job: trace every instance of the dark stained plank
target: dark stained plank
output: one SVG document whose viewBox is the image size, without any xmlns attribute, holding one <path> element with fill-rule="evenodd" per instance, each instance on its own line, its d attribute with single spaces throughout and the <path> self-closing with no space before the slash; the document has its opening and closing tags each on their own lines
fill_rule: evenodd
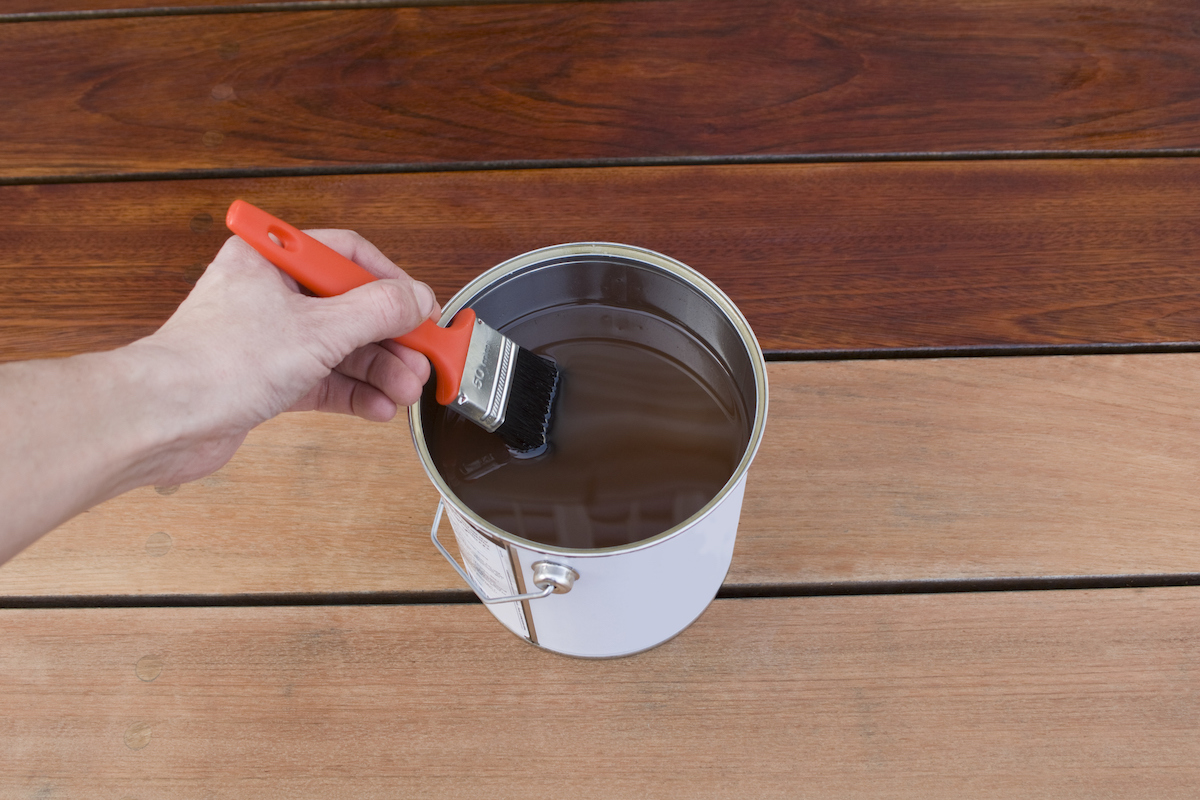
<svg viewBox="0 0 1200 800">
<path fill-rule="evenodd" d="M 481 271 L 527 250 L 568 241 L 607 240 L 645 246 L 678 258 L 718 282 L 744 310 L 766 351 L 848 353 L 865 349 L 1195 342 L 1200 339 L 1200 228 L 1200 161 L 1185 159 L 1060 160 L 584 169 L 0 187 L 0 284 L 0 359 L 56 355 L 117 346 L 153 331 L 170 314 L 227 236 L 222 217 L 231 200 L 243 196 L 301 227 L 356 228 L 411 272 L 432 284 L 444 301 Z"/>
<path fill-rule="evenodd" d="M 844 590 L 884 583 L 1200 574 L 1199 494 L 1200 424 L 1194 409 L 1200 392 L 1200 353 L 986 359 L 896 359 L 769 364 L 771 403 L 765 438 L 749 474 L 734 557 L 725 586 L 745 593 L 838 584 Z M 50 600 L 99 596 L 185 596 L 463 592 L 466 587 L 428 541 L 437 495 L 415 456 L 406 419 L 381 426 L 332 415 L 286 414 L 252 432 L 232 463 L 213 475 L 170 491 L 142 488 L 97 507 L 51 533 L 0 569 L 0 597 Z"/>
<path fill-rule="evenodd" d="M 1150 6 L 1129 0 L 1082 6 L 1069 0 L 1005 3 L 747 0 L 664 0 L 658 2 L 576 3 L 430 7 L 299 13 L 221 14 L 0 25 L 0 94 L 6 105 L 0 120 L 0 179 L 155 171 L 490 161 L 793 154 L 1200 148 L 1200 86 L 1193 67 L 1200 59 L 1200 8 L 1190 0 L 1165 0 Z"/>
<path fill-rule="evenodd" d="M 207 8 L 225 8 L 249 5 L 257 0 L 6 0 L 0 12 L 0 21 L 4 21 L 6 17 L 21 19 L 17 16 L 83 14 L 89 12 L 109 12 L 140 11 L 146 15 L 160 9 L 169 9 L 176 12 L 181 9 L 197 11 Z"/>
<path fill-rule="evenodd" d="M 294 12 L 310 10 L 327 10 L 341 6 L 347 9 L 374 7 L 410 7 L 464 5 L 511 5 L 515 0 L 5 0 L 0 13 L 0 22 L 8 15 L 15 19 L 19 15 L 50 15 L 83 14 L 90 12 L 141 12 L 147 16 L 180 13 L 185 10 L 193 13 L 210 12 L 214 10 L 264 10 Z M 520 4 L 586 2 L 591 0 L 519 0 Z M 615 0 L 621 2 L 636 2 L 644 0 Z"/>
<path fill-rule="evenodd" d="M 661 647 L 623 660 L 585 661 L 538 652 L 501 629 L 481 606 L 24 610 L 0 611 L 6 641 L 1 651 L 0 780 L 12 797 L 92 796 L 529 798 L 559 795 L 566 780 L 573 796 L 611 798 L 827 798 L 1192 797 L 1200 778 L 1199 587 L 1165 589 L 868 597 L 719 600 L 688 631 Z"/>
</svg>

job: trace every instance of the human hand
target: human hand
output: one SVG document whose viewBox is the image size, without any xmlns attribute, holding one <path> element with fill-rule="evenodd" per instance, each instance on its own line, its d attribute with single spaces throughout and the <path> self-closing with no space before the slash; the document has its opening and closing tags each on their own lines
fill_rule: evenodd
<svg viewBox="0 0 1200 800">
<path fill-rule="evenodd" d="M 239 238 L 230 238 L 182 305 L 158 332 L 123 348 L 65 358 L 0 364 L 0 510 L 0 564 L 45 532 L 98 503 L 141 485 L 174 485 L 199 478 L 226 464 L 251 428 L 287 409 L 340 411 L 375 420 L 391 419 L 399 405 L 415 403 L 430 372 L 425 357 L 390 341 L 439 311 L 431 290 L 407 277 L 372 245 L 349 231 L 316 231 L 311 234 L 382 279 L 335 298 L 311 298 Z"/>
<path fill-rule="evenodd" d="M 216 470 L 230 458 L 251 428 L 285 410 L 316 410 L 351 413 L 372 421 L 389 421 L 400 407 L 417 401 L 431 370 L 426 357 L 391 340 L 440 312 L 430 288 L 410 278 L 366 240 L 351 231 L 321 230 L 307 232 L 381 279 L 336 297 L 318 298 L 301 293 L 297 285 L 236 236 L 227 241 L 186 300 L 159 331 L 130 348 L 156 359 L 178 388 L 178 407 L 162 409 L 165 413 L 190 422 L 155 482 L 180 483 Z"/>
</svg>

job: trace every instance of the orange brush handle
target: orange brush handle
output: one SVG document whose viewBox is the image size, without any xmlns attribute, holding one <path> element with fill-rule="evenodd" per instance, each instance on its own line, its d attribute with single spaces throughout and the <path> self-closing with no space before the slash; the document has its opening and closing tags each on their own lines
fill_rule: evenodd
<svg viewBox="0 0 1200 800">
<path fill-rule="evenodd" d="M 227 212 L 226 223 L 229 228 L 277 267 L 317 295 L 326 296 L 337 295 L 378 279 L 357 264 L 308 235 L 266 212 L 242 200 L 235 200 Z M 463 309 L 445 329 L 428 318 L 416 328 L 395 339 L 401 344 L 424 354 L 430 359 L 438 376 L 437 401 L 446 406 L 458 396 L 475 318 L 472 309 Z"/>
</svg>

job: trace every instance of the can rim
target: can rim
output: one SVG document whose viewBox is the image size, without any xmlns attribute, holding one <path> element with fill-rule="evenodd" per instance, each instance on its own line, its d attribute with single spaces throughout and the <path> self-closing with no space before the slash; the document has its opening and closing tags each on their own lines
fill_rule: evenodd
<svg viewBox="0 0 1200 800">
<path fill-rule="evenodd" d="M 547 261 L 568 256 L 613 256 L 641 262 L 679 277 L 698 290 L 717 305 L 736 329 L 749 356 L 754 374 L 756 400 L 749 440 L 742 458 L 728 480 L 710 500 L 690 517 L 654 536 L 626 544 L 602 548 L 567 548 L 529 540 L 502 529 L 479 516 L 454 493 L 435 467 L 424 440 L 419 402 L 409 407 L 410 430 L 421 465 L 445 501 L 482 533 L 498 540 L 538 552 L 576 557 L 603 556 L 649 548 L 681 534 L 711 514 L 744 478 L 760 446 L 768 410 L 768 388 L 765 362 L 760 345 L 744 315 L 726 294 L 709 279 L 684 263 L 658 252 L 637 246 L 607 242 L 578 242 L 547 246 L 511 258 L 484 272 L 460 289 L 443 308 L 439 323 L 445 325 L 476 296 L 501 278 Z"/>
</svg>

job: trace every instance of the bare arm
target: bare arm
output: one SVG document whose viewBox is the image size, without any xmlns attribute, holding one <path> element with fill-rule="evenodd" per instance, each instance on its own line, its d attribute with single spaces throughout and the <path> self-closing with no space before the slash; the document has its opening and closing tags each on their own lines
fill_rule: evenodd
<svg viewBox="0 0 1200 800">
<path fill-rule="evenodd" d="M 356 414 L 369 420 L 386 421 L 402 406 L 416 401 L 430 370 L 425 357 L 389 341 L 438 311 L 431 290 L 409 278 L 363 238 L 346 231 L 309 232 L 383 279 L 336 298 L 311 298 L 237 237 L 229 240 L 176 313 L 157 333 L 119 349 L 62 359 L 0 364 L 0 564 L 48 531 L 91 506 L 141 485 L 174 485 L 207 475 L 227 462 L 253 427 L 285 410 L 321 410 Z"/>
</svg>

